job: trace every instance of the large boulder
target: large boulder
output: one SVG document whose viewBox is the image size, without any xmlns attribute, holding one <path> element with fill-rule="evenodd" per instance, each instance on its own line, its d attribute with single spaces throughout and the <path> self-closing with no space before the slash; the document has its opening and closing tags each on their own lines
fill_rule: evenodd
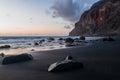
<svg viewBox="0 0 120 80">
<path fill-rule="evenodd" d="M 51 64 L 49 68 L 48 69 L 49 72 L 61 72 L 73 70 L 79 69 L 83 68 L 83 64 L 79 62 L 71 61 L 61 61 L 63 62 L 58 62 Z"/>
<path fill-rule="evenodd" d="M 76 46 L 73 44 L 74 40 L 75 39 L 70 38 L 66 38 L 65 40 L 66 44 L 66 47 Z"/>
<path fill-rule="evenodd" d="M 72 56 L 67 56 L 66 59 L 60 62 L 56 62 L 50 65 L 48 69 L 49 72 L 61 72 L 71 70 L 79 69 L 83 68 L 83 63 L 72 60 L 73 59 Z"/>
<path fill-rule="evenodd" d="M 15 63 L 20 62 L 25 62 L 26 61 L 33 60 L 33 59 L 32 55 L 25 53 L 23 54 L 18 55 L 8 56 L 3 58 L 2 63 L 3 65 Z"/>
</svg>

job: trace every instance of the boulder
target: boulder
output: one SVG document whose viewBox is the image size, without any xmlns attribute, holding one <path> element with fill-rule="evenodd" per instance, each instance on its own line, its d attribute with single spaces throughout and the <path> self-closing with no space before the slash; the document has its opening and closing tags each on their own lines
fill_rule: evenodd
<svg viewBox="0 0 120 80">
<path fill-rule="evenodd" d="M 79 62 L 71 61 L 61 61 L 63 62 L 58 62 L 54 63 L 51 65 L 50 66 L 48 69 L 49 72 L 61 72 L 73 70 L 83 68 L 83 64 Z"/>
<path fill-rule="evenodd" d="M 48 69 L 49 72 L 61 72 L 71 70 L 79 69 L 83 68 L 83 64 L 79 62 L 72 60 L 73 59 L 72 56 L 67 56 L 66 59 L 60 62 L 56 62 L 50 65 Z"/>
<path fill-rule="evenodd" d="M 2 45 L 4 46 L 0 46 L 0 49 L 7 49 L 12 47 L 9 45 Z"/>
<path fill-rule="evenodd" d="M 65 40 L 62 38 L 57 39 L 60 41 Z"/>
<path fill-rule="evenodd" d="M 80 40 L 85 40 L 85 36 L 80 36 Z"/>
<path fill-rule="evenodd" d="M 70 38 L 66 38 L 65 40 L 66 44 L 66 47 L 76 46 L 73 44 L 74 40 L 75 39 Z"/>
<path fill-rule="evenodd" d="M 53 37 L 49 37 L 47 38 L 49 43 L 50 42 L 51 42 L 55 40 Z"/>
<path fill-rule="evenodd" d="M 33 60 L 33 59 L 32 55 L 25 53 L 23 54 L 18 55 L 8 56 L 3 58 L 2 63 L 4 65 L 15 63 L 29 61 L 29 60 Z"/>
<path fill-rule="evenodd" d="M 65 41 L 67 43 L 73 43 L 74 41 L 74 39 L 70 38 L 66 38 Z"/>
<path fill-rule="evenodd" d="M 34 42 L 35 47 L 36 46 L 40 44 L 38 42 Z"/>
</svg>

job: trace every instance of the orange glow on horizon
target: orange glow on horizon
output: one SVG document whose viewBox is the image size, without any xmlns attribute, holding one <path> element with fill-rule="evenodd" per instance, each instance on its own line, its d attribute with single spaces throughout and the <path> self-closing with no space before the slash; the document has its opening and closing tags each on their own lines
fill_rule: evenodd
<svg viewBox="0 0 120 80">
<path fill-rule="evenodd" d="M 70 30 L 64 29 L 59 29 L 59 26 L 57 30 L 57 28 L 55 29 L 51 29 L 47 28 L 49 29 L 44 28 L 40 29 L 27 29 L 29 30 L 24 29 L 20 29 L 16 30 L 18 29 L 14 30 L 6 30 L 0 31 L 0 35 L 2 36 L 3 34 L 3 36 L 16 35 L 14 36 L 18 35 L 22 36 L 27 35 L 47 35 L 45 36 L 50 35 L 69 35 L 67 34 L 71 31 Z"/>
<path fill-rule="evenodd" d="M 47 36 L 52 35 L 68 35 L 71 30 L 72 29 L 66 29 L 64 28 L 64 24 L 60 24 L 50 23 L 38 23 L 26 24 L 28 23 L 24 24 L 19 24 L 15 23 L 17 24 L 7 25 L 8 26 L 4 25 L 0 25 L 0 35 L 0 36 L 4 35 L 2 36 L 10 36 L 10 35 L 14 36 L 15 34 L 15 36 L 20 35 L 18 36 L 31 35 L 29 36 L 36 35 L 41 35 L 42 37 L 42 35 L 46 36 L 49 35 Z M 2 26 L 6 26 L 7 27 L 1 27 Z"/>
</svg>

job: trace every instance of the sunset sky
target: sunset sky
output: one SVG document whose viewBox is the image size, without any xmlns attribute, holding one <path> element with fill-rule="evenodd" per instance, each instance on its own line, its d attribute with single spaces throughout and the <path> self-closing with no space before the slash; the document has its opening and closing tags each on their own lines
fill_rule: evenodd
<svg viewBox="0 0 120 80">
<path fill-rule="evenodd" d="M 89 9 L 91 5 L 97 1 L 99 0 L 0 0 L 0 36 L 19 35 L 21 36 L 26 35 L 46 35 L 68 35 L 71 30 L 73 29 L 74 25 L 74 23 L 78 21 L 80 17 L 80 16 L 85 10 Z"/>
</svg>

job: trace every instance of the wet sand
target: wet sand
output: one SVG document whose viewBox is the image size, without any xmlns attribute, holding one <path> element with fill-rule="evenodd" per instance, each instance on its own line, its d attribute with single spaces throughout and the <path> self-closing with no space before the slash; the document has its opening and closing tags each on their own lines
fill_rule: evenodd
<svg viewBox="0 0 120 80">
<path fill-rule="evenodd" d="M 32 61 L 25 62 L 12 64 L 6 65 L 0 65 L 0 80 L 108 80 L 120 80 L 120 41 L 117 41 L 113 42 L 104 42 L 96 43 L 90 46 L 84 47 L 76 47 L 72 48 L 62 49 L 47 51 L 40 51 L 32 53 L 31 53 L 35 59 Z M 50 64 L 55 63 L 53 62 L 64 60 L 64 58 L 68 55 L 70 55 L 74 57 L 72 58 L 84 64 L 84 68 L 82 69 L 69 71 L 56 73 L 51 73 L 47 71 L 48 68 Z"/>
</svg>

